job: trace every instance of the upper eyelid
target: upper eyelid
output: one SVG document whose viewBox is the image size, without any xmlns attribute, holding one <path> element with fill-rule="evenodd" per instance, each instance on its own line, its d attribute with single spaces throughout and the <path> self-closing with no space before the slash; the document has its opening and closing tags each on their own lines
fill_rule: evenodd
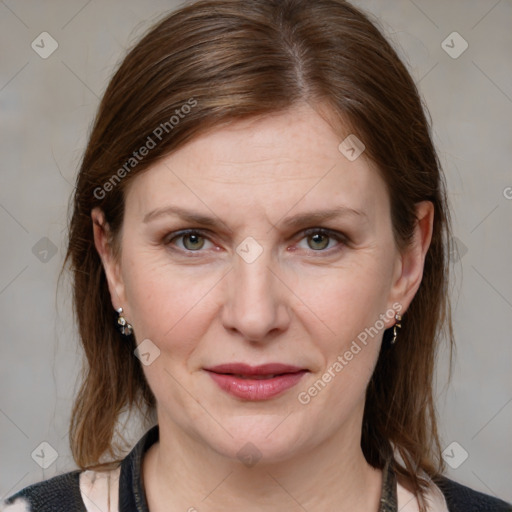
<svg viewBox="0 0 512 512">
<path fill-rule="evenodd" d="M 299 231 L 296 236 L 310 233 L 318 232 L 322 232 L 333 237 L 339 237 L 337 238 L 347 239 L 347 236 L 342 232 L 333 229 L 322 227 L 313 227 L 311 228 L 307 228 Z"/>
</svg>

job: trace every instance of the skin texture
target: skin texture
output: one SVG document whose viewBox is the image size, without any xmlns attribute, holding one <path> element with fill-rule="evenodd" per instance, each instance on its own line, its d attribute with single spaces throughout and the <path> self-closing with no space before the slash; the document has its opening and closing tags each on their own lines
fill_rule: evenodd
<svg viewBox="0 0 512 512">
<path fill-rule="evenodd" d="M 161 353 L 144 371 L 156 399 L 161 440 L 146 455 L 142 470 L 151 511 L 166 510 L 303 510 L 378 510 L 382 473 L 366 464 L 360 445 L 365 390 L 377 360 L 383 331 L 396 322 L 387 312 L 399 303 L 403 315 L 419 286 L 432 229 L 433 213 L 431 202 L 418 203 L 418 221 L 412 245 L 400 253 L 392 236 L 389 198 L 383 180 L 363 154 L 351 163 L 337 148 L 348 133 L 339 135 L 313 108 L 299 105 L 282 114 L 235 122 L 196 138 L 133 180 L 127 191 L 120 261 L 113 260 L 105 235 L 108 229 L 100 210 L 92 210 L 96 246 L 104 264 L 114 309 L 123 306 L 125 318 L 132 324 L 138 344 L 149 338 Z M 295 387 L 267 401 L 246 401 L 223 392 L 203 368 L 227 362 L 243 362 L 254 365 L 277 361 L 310 370 Z M 305 391 L 327 371 L 364 329 L 375 325 L 381 317 L 385 326 L 305 405 L 298 400 L 299 392 Z M 150 211 L 172 205 L 213 217 L 220 223 L 198 237 L 174 237 L 177 230 L 203 227 L 165 214 L 146 223 L 142 220 Z M 342 206 L 363 212 L 288 228 L 283 220 L 296 214 Z M 254 237 L 263 252 L 249 264 L 235 250 L 248 237 Z M 250 441 L 262 458 L 251 468 L 242 463 L 236 453 Z M 304 233 L 304 229 L 321 227 L 339 232 L 345 239 Z"/>
</svg>

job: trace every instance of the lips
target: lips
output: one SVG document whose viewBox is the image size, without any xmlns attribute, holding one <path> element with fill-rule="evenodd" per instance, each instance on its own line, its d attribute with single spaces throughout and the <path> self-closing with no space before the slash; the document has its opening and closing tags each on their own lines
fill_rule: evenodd
<svg viewBox="0 0 512 512">
<path fill-rule="evenodd" d="M 300 367 L 278 363 L 272 363 L 256 366 L 255 367 L 242 363 L 229 363 L 207 368 L 205 369 L 216 384 L 224 391 L 234 396 L 247 400 L 265 400 L 273 397 L 283 392 L 297 384 L 302 377 L 308 370 Z"/>
<path fill-rule="evenodd" d="M 230 374 L 247 378 L 252 377 L 260 377 L 280 375 L 290 373 L 295 373 L 305 369 L 300 367 L 278 363 L 270 363 L 253 367 L 243 363 L 227 363 L 208 368 L 205 370 L 221 374 Z"/>
</svg>

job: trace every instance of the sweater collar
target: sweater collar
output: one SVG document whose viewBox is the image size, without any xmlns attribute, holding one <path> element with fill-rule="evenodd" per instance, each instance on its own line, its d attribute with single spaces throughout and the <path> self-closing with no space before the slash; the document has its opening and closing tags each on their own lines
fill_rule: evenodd
<svg viewBox="0 0 512 512">
<path fill-rule="evenodd" d="M 121 464 L 121 470 L 119 484 L 119 512 L 149 512 L 142 477 L 142 460 L 145 454 L 152 445 L 158 441 L 159 435 L 159 428 L 156 424 L 140 439 L 131 451 L 123 460 Z"/>
</svg>

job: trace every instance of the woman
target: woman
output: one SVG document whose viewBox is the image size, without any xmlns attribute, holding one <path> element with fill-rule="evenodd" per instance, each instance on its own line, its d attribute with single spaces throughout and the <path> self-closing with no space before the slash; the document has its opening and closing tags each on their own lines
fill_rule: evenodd
<svg viewBox="0 0 512 512">
<path fill-rule="evenodd" d="M 73 272 L 75 310 L 87 361 L 86 374 L 73 411 L 70 440 L 78 470 L 29 487 L 9 498 L 7 507 L 30 510 L 213 511 L 327 510 L 374 511 L 512 510 L 512 506 L 444 478 L 432 388 L 437 341 L 444 328 L 451 343 L 447 256 L 450 227 L 443 178 L 416 87 L 399 58 L 374 25 L 349 3 L 335 0 L 203 0 L 173 13 L 153 28 L 125 58 L 103 97 L 77 179 L 67 258 Z M 120 413 L 138 408 L 153 425 L 124 459 L 114 443 Z"/>
</svg>

